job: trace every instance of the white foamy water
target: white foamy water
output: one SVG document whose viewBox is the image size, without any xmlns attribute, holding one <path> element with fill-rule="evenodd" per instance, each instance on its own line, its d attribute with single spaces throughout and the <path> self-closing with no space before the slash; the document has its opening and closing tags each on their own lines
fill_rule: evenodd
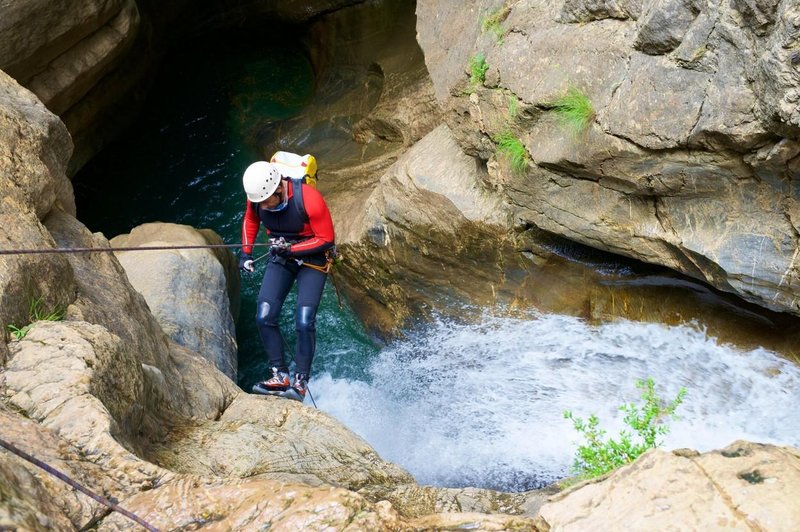
<svg viewBox="0 0 800 532">
<path fill-rule="evenodd" d="M 408 469 L 420 483 L 444 486 L 472 485 L 507 490 L 529 489 L 568 474 L 579 437 L 563 414 L 565 409 L 584 419 L 594 412 L 612 436 L 624 427 L 618 407 L 625 402 L 639 402 L 640 394 L 634 381 L 653 376 L 659 397 L 673 399 L 682 385 L 689 391 L 678 411 L 681 421 L 673 421 L 664 448 L 690 447 L 702 451 L 723 447 L 740 438 L 756 441 L 800 445 L 800 369 L 764 349 L 744 351 L 720 344 L 693 328 L 626 322 L 591 326 L 574 317 L 546 315 L 529 319 L 487 318 L 479 325 L 460 325 L 441 322 L 430 326 L 425 333 L 386 348 L 364 368 L 368 380 L 333 379 L 328 373 L 316 376 L 311 387 L 318 405 L 367 440 L 383 457 Z"/>
</svg>

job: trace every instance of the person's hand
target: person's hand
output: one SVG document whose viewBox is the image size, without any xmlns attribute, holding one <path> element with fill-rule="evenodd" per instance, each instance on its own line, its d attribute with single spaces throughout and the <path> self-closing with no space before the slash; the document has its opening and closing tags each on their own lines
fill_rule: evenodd
<svg viewBox="0 0 800 532">
<path fill-rule="evenodd" d="M 270 254 L 282 257 L 288 257 L 291 253 L 291 244 L 283 238 L 272 240 L 270 248 Z"/>
<path fill-rule="evenodd" d="M 239 258 L 239 269 L 243 272 L 254 272 L 253 258 L 251 254 L 242 252 Z"/>
</svg>

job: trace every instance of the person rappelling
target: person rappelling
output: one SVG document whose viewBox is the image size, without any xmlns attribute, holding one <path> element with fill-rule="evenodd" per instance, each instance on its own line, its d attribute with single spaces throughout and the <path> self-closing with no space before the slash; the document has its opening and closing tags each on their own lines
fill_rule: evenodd
<svg viewBox="0 0 800 532">
<path fill-rule="evenodd" d="M 262 224 L 270 238 L 269 255 L 257 301 L 256 323 L 271 369 L 271 377 L 252 386 L 253 393 L 280 396 L 302 402 L 305 397 L 315 350 L 316 336 L 315 325 L 317 312 L 334 254 L 334 228 L 329 210 L 320 192 L 312 185 L 286 175 L 291 173 L 273 158 L 273 162 L 259 161 L 250 165 L 243 174 L 243 187 L 247 197 L 242 229 L 242 247 L 238 267 L 244 272 L 254 272 L 253 245 Z M 284 302 L 296 279 L 297 285 L 297 300 L 295 318 L 297 335 L 294 380 L 290 381 L 289 369 L 285 361 L 284 348 L 285 343 L 279 327 L 279 319 Z"/>
</svg>

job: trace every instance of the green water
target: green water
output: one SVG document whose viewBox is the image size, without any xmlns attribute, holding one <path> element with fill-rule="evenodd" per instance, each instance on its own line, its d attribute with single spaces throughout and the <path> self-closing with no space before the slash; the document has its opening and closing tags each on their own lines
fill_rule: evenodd
<svg viewBox="0 0 800 532">
<path fill-rule="evenodd" d="M 255 140 L 264 129 L 272 129 L 301 112 L 314 96 L 314 78 L 310 63 L 300 48 L 239 35 L 218 37 L 165 58 L 138 123 L 95 158 L 74 179 L 79 218 L 90 230 L 103 232 L 109 239 L 147 221 L 172 222 L 213 229 L 228 243 L 239 243 L 244 197 L 241 187 L 241 174 L 252 161 L 263 158 Z M 312 371 L 359 378 L 366 359 L 377 350 L 349 308 L 340 309 L 333 286 L 328 282 L 318 315 L 318 343 Z M 239 385 L 246 389 L 266 375 L 267 362 L 254 322 L 256 300 L 263 270 L 243 276 L 241 314 L 236 328 L 239 347 Z M 281 327 L 294 354 L 294 290 L 284 307 Z M 285 149 L 306 153 L 301 145 Z M 324 169 L 325 161 L 319 160 L 320 169 Z"/>
</svg>

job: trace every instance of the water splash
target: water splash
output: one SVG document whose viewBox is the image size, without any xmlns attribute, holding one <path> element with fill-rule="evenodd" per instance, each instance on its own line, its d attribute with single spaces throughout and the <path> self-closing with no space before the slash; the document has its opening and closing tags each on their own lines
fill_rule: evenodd
<svg viewBox="0 0 800 532">
<path fill-rule="evenodd" d="M 743 351 L 719 344 L 702 330 L 622 321 L 593 327 L 574 317 L 544 315 L 525 319 L 486 317 L 478 326 L 439 322 L 409 339 L 387 347 L 365 366 L 364 379 L 336 378 L 325 372 L 312 382 L 319 407 L 335 416 L 373 445 L 382 456 L 408 469 L 420 483 L 444 486 L 479 486 L 512 491 L 531 489 L 568 475 L 578 437 L 562 413 L 567 409 L 584 418 L 595 412 L 611 435 L 624 427 L 618 408 L 621 404 L 640 400 L 635 380 L 653 376 L 659 396 L 672 399 L 683 385 L 689 392 L 678 412 L 683 418 L 673 424 L 665 448 L 689 447 L 702 451 L 725 446 L 737 439 L 800 445 L 800 369 L 765 350 Z"/>
</svg>

